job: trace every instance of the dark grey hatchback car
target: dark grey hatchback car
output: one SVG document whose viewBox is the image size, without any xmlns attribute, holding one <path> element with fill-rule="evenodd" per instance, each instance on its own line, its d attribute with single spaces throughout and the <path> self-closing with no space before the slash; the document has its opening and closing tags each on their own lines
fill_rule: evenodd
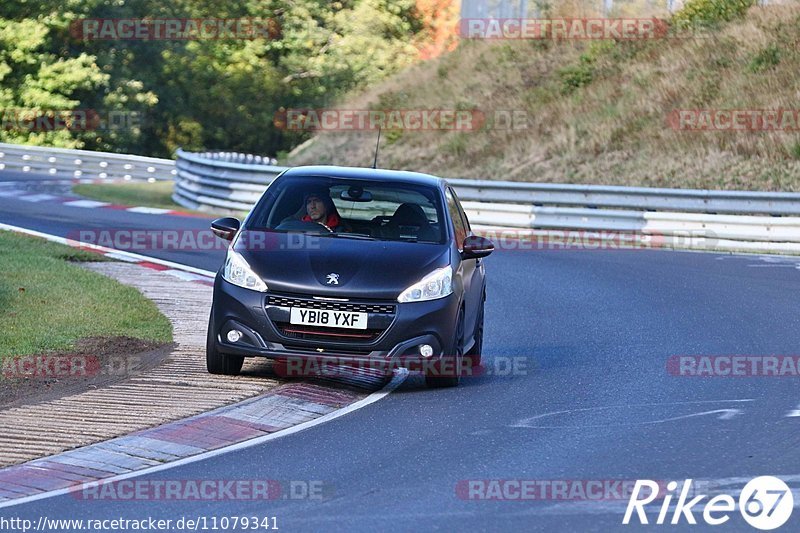
<svg viewBox="0 0 800 533">
<path fill-rule="evenodd" d="M 465 368 L 480 364 L 486 292 L 483 258 L 494 250 L 491 241 L 471 233 L 469 222 L 453 190 L 444 179 L 418 173 L 359 168 L 318 166 L 289 168 L 273 181 L 242 224 L 236 218 L 222 218 L 211 223 L 215 235 L 232 241 L 224 264 L 216 276 L 207 343 L 207 369 L 214 374 L 239 374 L 245 357 L 260 356 L 285 361 L 307 361 L 329 356 L 353 364 L 389 369 L 400 366 L 424 371 L 429 386 L 456 386 Z"/>
</svg>

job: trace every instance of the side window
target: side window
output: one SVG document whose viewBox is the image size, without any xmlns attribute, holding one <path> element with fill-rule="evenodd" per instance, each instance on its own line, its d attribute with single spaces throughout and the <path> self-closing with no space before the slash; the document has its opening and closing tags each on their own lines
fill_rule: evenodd
<svg viewBox="0 0 800 533">
<path fill-rule="evenodd" d="M 462 250 L 464 240 L 467 234 L 467 230 L 459 207 L 453 193 L 449 187 L 446 189 L 446 195 L 448 210 L 454 226 L 456 243 L 459 250 Z"/>
</svg>

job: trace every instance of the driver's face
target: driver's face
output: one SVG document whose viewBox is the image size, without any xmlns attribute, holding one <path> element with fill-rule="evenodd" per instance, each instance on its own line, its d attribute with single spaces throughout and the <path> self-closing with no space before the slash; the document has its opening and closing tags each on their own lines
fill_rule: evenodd
<svg viewBox="0 0 800 533">
<path fill-rule="evenodd" d="M 311 219 L 316 222 L 324 222 L 327 217 L 327 211 L 324 202 L 319 198 L 315 196 L 312 196 L 308 198 L 306 205 L 306 211 Z"/>
</svg>

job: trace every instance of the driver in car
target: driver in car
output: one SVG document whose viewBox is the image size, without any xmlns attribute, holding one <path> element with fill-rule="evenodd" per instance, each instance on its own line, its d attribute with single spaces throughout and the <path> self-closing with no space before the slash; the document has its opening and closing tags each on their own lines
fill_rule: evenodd
<svg viewBox="0 0 800 533">
<path fill-rule="evenodd" d="M 333 232 L 344 231 L 348 231 L 341 219 L 335 205 L 327 191 L 311 191 L 305 195 L 304 200 L 306 215 L 301 218 L 302 221 L 311 222 L 315 222 L 324 226 L 329 230 Z"/>
</svg>

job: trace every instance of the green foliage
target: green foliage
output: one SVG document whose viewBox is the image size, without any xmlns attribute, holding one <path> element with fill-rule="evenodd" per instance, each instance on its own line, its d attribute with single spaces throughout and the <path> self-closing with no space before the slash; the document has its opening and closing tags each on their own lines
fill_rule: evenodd
<svg viewBox="0 0 800 533">
<path fill-rule="evenodd" d="M 570 94 L 580 88 L 590 84 L 594 78 L 594 61 L 582 56 L 578 64 L 564 67 L 558 71 L 562 82 L 562 94 Z"/>
<path fill-rule="evenodd" d="M 402 129 L 397 129 L 393 130 L 388 130 L 382 133 L 383 138 L 387 145 L 391 145 L 397 142 L 402 139 L 404 133 Z"/>
<path fill-rule="evenodd" d="M 780 48 L 775 44 L 771 44 L 753 57 L 748 66 L 749 72 L 758 73 L 778 65 L 781 59 Z"/>
<path fill-rule="evenodd" d="M 273 122 L 278 108 L 327 106 L 347 92 L 373 84 L 416 60 L 417 48 L 410 43 L 424 30 L 413 0 L 234 0 L 221 4 L 207 0 L 112 2 L 105 0 L 41 0 L 7 5 L 0 16 L 0 109 L 47 113 L 53 110 L 97 110 L 101 117 L 125 113 L 131 126 L 82 130 L 31 131 L 20 128 L 0 128 L 0 141 L 129 152 L 168 157 L 179 145 L 191 149 L 221 149 L 270 154 L 289 149 L 306 138 L 310 132 L 281 131 Z M 176 40 L 106 40 L 76 39 L 69 30 L 82 19 L 140 19 L 146 16 L 154 18 L 243 18 L 272 20 L 279 31 L 275 35 L 253 39 Z"/>
<path fill-rule="evenodd" d="M 466 134 L 462 132 L 459 132 L 450 134 L 442 146 L 442 149 L 445 154 L 457 157 L 463 157 L 466 155 L 470 140 Z"/>
<path fill-rule="evenodd" d="M 682 28 L 694 26 L 709 26 L 743 17 L 749 8 L 756 4 L 756 0 L 687 0 L 683 8 L 676 13 L 673 17 L 673 21 L 677 26 Z"/>
<path fill-rule="evenodd" d="M 795 142 L 791 149 L 791 154 L 794 159 L 800 160 L 800 142 Z"/>
<path fill-rule="evenodd" d="M 585 52 L 580 55 L 577 64 L 565 66 L 558 70 L 558 74 L 561 81 L 561 93 L 567 95 L 580 88 L 587 86 L 597 77 L 600 70 L 598 64 L 601 59 L 606 58 L 618 63 L 622 57 L 633 57 L 634 53 L 623 51 L 632 48 L 631 43 L 620 43 L 609 40 L 607 41 L 594 41 L 589 44 Z"/>
</svg>

